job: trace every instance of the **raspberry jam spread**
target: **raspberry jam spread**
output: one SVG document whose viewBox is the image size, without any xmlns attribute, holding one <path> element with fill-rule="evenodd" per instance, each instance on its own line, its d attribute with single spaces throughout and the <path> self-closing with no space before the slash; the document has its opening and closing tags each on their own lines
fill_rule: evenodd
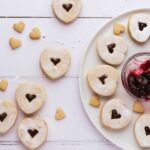
<svg viewBox="0 0 150 150">
<path fill-rule="evenodd" d="M 150 98 L 150 59 L 147 60 L 142 63 L 139 63 L 139 67 L 138 65 L 137 69 L 130 70 L 128 76 L 127 75 L 128 91 L 129 89 L 131 93 L 135 96 L 139 98 L 144 98 L 145 100 L 149 100 Z"/>
</svg>

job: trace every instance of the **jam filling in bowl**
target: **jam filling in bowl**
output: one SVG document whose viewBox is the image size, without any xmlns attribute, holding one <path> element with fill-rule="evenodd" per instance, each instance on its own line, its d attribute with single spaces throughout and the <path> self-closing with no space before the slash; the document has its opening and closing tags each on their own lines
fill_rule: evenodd
<svg viewBox="0 0 150 150">
<path fill-rule="evenodd" d="M 143 100 L 150 100 L 150 54 L 149 52 L 146 52 L 142 53 L 138 53 L 129 58 L 122 68 L 122 72 L 121 77 L 123 85 L 126 91 L 132 96 L 138 99 Z"/>
</svg>

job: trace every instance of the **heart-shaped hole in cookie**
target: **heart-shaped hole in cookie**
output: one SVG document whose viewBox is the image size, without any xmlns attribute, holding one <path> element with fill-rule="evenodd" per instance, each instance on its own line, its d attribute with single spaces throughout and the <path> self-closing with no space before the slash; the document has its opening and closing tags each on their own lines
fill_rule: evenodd
<svg viewBox="0 0 150 150">
<path fill-rule="evenodd" d="M 109 51 L 109 53 L 113 53 L 114 51 L 115 46 L 116 48 L 116 44 L 114 43 L 107 45 L 107 47 Z"/>
<path fill-rule="evenodd" d="M 7 113 L 3 112 L 5 113 L 0 114 L 0 121 L 3 122 L 3 120 L 7 117 Z"/>
<path fill-rule="evenodd" d="M 112 112 L 111 119 L 117 119 L 121 118 L 121 114 L 118 113 L 116 109 L 113 109 Z"/>
<path fill-rule="evenodd" d="M 34 95 L 28 93 L 27 95 L 26 93 L 26 97 L 28 100 L 30 102 L 37 97 L 35 96 L 37 95 L 32 94 Z"/>
<path fill-rule="evenodd" d="M 106 74 L 102 75 L 100 78 L 99 76 L 99 80 L 100 80 L 102 84 L 105 84 L 105 80 L 107 77 L 107 75 Z"/>
<path fill-rule="evenodd" d="M 143 31 L 144 28 L 147 27 L 147 24 L 142 22 L 138 22 L 139 30 L 142 31 Z"/>
<path fill-rule="evenodd" d="M 50 58 L 50 60 L 54 65 L 58 65 L 56 64 L 60 63 L 61 60 L 58 58 Z"/>
<path fill-rule="evenodd" d="M 150 135 L 150 128 L 147 126 L 145 126 L 145 130 L 146 136 Z"/>
<path fill-rule="evenodd" d="M 70 3 L 66 4 L 62 4 L 62 7 L 68 12 L 69 12 L 73 5 Z"/>
<path fill-rule="evenodd" d="M 37 129 L 28 129 L 28 132 L 32 138 L 37 134 L 39 133 Z"/>
</svg>

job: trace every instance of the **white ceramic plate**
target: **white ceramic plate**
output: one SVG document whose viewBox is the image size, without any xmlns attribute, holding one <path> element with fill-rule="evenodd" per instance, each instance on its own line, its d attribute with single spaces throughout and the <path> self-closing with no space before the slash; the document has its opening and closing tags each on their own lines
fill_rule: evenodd
<svg viewBox="0 0 150 150">
<path fill-rule="evenodd" d="M 144 44 L 139 44 L 134 42 L 130 37 L 127 30 L 127 26 L 129 17 L 134 14 L 139 13 L 145 13 L 150 15 L 150 8 L 145 8 L 147 9 L 140 9 L 128 12 L 118 16 L 113 19 L 103 26 L 92 39 L 87 49 L 83 58 L 83 61 L 81 65 L 80 72 L 79 80 L 80 88 L 81 99 L 88 116 L 93 124 L 101 134 L 102 134 L 109 140 L 113 143 L 121 148 L 131 150 L 136 150 L 140 149 L 140 148 L 136 142 L 134 135 L 133 128 L 134 130 L 134 125 L 135 121 L 139 115 L 135 113 L 133 113 L 133 119 L 131 124 L 126 128 L 120 131 L 113 131 L 103 128 L 100 124 L 99 119 L 99 115 L 100 109 L 94 108 L 89 105 L 89 100 L 92 94 L 93 94 L 88 85 L 86 78 L 86 74 L 90 68 L 91 68 L 97 65 L 104 64 L 97 54 L 96 47 L 96 42 L 98 37 L 110 34 L 113 34 L 113 26 L 115 22 L 119 22 L 124 24 L 125 26 L 126 24 L 126 30 L 124 34 L 123 32 L 120 36 L 124 37 L 128 44 L 128 50 L 125 61 L 124 62 L 132 55 L 138 52 L 146 51 L 150 51 L 150 40 Z M 113 97 L 122 99 L 126 104 L 128 108 L 132 110 L 132 107 L 134 100 L 132 97 L 127 94 L 122 85 L 121 78 L 121 76 L 120 77 L 118 87 L 116 94 L 111 97 L 107 98 L 101 98 L 102 102 L 101 106 L 107 101 Z M 147 113 L 149 107 L 149 113 L 150 111 L 150 104 L 148 103 L 144 103 L 146 110 Z M 119 66 L 117 67 L 121 75 L 121 70 L 124 63 L 123 64 Z"/>
</svg>

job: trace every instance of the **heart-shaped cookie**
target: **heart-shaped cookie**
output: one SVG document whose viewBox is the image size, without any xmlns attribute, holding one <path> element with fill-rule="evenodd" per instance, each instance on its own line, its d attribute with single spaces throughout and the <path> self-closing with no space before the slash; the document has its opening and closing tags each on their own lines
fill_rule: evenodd
<svg viewBox="0 0 150 150">
<path fill-rule="evenodd" d="M 144 114 L 140 116 L 137 120 L 135 124 L 135 126 L 134 130 L 136 139 L 139 145 L 144 148 L 150 148 L 150 114 Z"/>
<path fill-rule="evenodd" d="M 40 109 L 43 105 L 46 99 L 46 92 L 43 86 L 39 84 L 33 83 L 26 82 L 19 84 L 16 90 L 16 100 L 21 110 L 26 114 L 32 114 Z"/>
<path fill-rule="evenodd" d="M 41 38 L 41 33 L 39 28 L 35 27 L 34 27 L 30 33 L 29 35 L 31 39 L 36 40 Z"/>
<path fill-rule="evenodd" d="M 57 120 L 61 120 L 65 118 L 65 113 L 62 108 L 57 108 L 55 116 L 56 121 Z"/>
<path fill-rule="evenodd" d="M 79 15 L 81 8 L 82 4 L 82 0 L 66 0 L 68 1 L 64 0 L 53 0 L 52 3 L 52 5 L 54 12 L 59 19 L 65 23 L 68 23 L 72 21 Z"/>
<path fill-rule="evenodd" d="M 21 46 L 22 45 L 22 41 L 19 39 L 17 39 L 13 37 L 12 36 L 9 40 L 9 43 L 12 49 L 15 49 Z"/>
<path fill-rule="evenodd" d="M 121 35 L 119 34 L 125 31 L 125 26 L 124 25 L 119 23 L 115 23 L 114 25 L 113 32 L 115 35 Z"/>
<path fill-rule="evenodd" d="M 97 50 L 100 57 L 101 58 L 106 62 L 109 64 L 114 65 L 118 65 L 122 63 L 125 57 L 125 53 L 127 52 L 128 48 L 126 41 L 121 37 L 113 35 L 108 35 L 110 36 L 101 37 L 98 39 L 97 44 Z"/>
<path fill-rule="evenodd" d="M 22 21 L 18 22 L 20 23 L 15 23 L 13 26 L 14 30 L 20 33 L 22 33 L 25 27 L 25 23 Z"/>
<path fill-rule="evenodd" d="M 149 39 L 150 35 L 150 16 L 146 14 L 144 14 L 138 13 L 140 14 L 136 14 L 131 17 L 130 17 L 129 21 L 128 26 L 129 33 L 132 38 L 133 39 L 137 42 L 141 43 L 145 42 Z"/>
<path fill-rule="evenodd" d="M 7 132 L 14 124 L 16 120 L 17 116 L 17 110 L 15 105 L 13 101 L 1 101 L 0 104 L 0 134 L 3 134 Z"/>
<path fill-rule="evenodd" d="M 106 102 L 102 108 L 100 115 L 100 119 L 103 126 L 111 129 L 118 130 L 123 128 L 129 125 L 130 121 L 131 121 L 132 117 L 131 111 L 127 108 L 126 107 L 122 100 L 118 99 L 113 99 Z"/>
<path fill-rule="evenodd" d="M 18 135 L 19 139 L 23 145 L 27 147 L 29 149 L 36 149 L 44 143 L 47 137 L 48 131 L 48 127 L 46 122 L 40 117 L 36 117 L 34 118 L 26 118 L 23 120 L 21 122 L 18 127 Z"/>
<path fill-rule="evenodd" d="M 99 96 L 95 95 L 93 95 L 90 99 L 89 104 L 94 107 L 99 107 L 100 105 L 100 101 Z"/>
<path fill-rule="evenodd" d="M 107 65 L 101 65 L 97 66 L 92 69 L 87 73 L 87 77 L 89 84 L 91 88 L 94 92 L 95 93 L 102 96 L 109 96 L 115 93 L 117 85 L 118 77 L 119 75 L 117 70 L 111 66 Z"/>
<path fill-rule="evenodd" d="M 43 72 L 51 79 L 57 79 L 61 77 L 62 76 L 67 73 L 70 67 L 71 61 L 71 57 L 69 52 L 66 48 L 58 47 L 54 48 L 56 47 L 53 47 L 43 50 L 40 56 L 40 64 Z"/>
</svg>

